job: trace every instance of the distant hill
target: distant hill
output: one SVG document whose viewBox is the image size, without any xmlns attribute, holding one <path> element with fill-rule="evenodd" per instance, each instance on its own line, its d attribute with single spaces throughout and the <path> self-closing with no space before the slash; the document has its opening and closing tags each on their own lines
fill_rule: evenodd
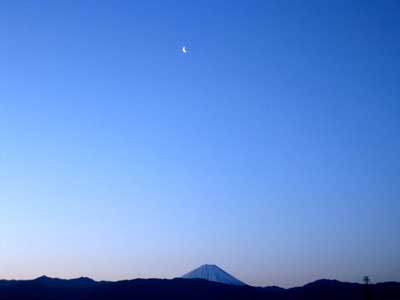
<svg viewBox="0 0 400 300">
<path fill-rule="evenodd" d="M 363 284 L 341 282 L 332 280 L 319 280 L 301 287 L 286 289 L 275 287 L 258 287 L 231 285 L 214 282 L 202 279 L 186 279 L 178 278 L 169 280 L 165 279 L 139 279 L 110 282 L 103 281 L 99 282 L 86 278 L 81 278 L 68 280 L 46 277 L 44 276 L 33 280 L 0 280 L 0 300 L 126 300 L 130 299 L 147 300 L 251 300 L 360 300 L 365 299 L 365 290 Z M 370 284 L 371 300 L 400 300 L 400 283 L 394 282 Z"/>
</svg>

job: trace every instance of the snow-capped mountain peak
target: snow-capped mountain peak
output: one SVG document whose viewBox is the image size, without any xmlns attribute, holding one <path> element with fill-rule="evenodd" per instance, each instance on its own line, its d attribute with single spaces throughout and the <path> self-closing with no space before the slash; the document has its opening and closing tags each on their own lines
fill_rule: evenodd
<svg viewBox="0 0 400 300">
<path fill-rule="evenodd" d="M 191 279 L 204 279 L 210 281 L 216 282 L 233 285 L 244 285 L 246 284 L 242 282 L 215 265 L 213 265 L 205 264 L 182 276 L 182 278 Z"/>
</svg>

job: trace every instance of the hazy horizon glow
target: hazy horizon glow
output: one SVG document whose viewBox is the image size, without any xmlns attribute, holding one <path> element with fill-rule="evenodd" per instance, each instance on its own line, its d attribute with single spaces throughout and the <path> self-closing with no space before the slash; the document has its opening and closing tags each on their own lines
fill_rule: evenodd
<svg viewBox="0 0 400 300">
<path fill-rule="evenodd" d="M 400 280 L 398 265 L 400 258 L 400 138 L 400 3 L 396 1 L 231 1 L 44 1 L 39 4 L 32 1 L 2 1 L 0 5 L 0 156 L 0 278 L 32 278 L 42 275 L 67 278 L 83 276 L 109 280 L 143 277 L 175 278 L 205 263 L 216 264 L 244 282 L 255 285 L 296 286 L 322 277 L 354 282 L 369 274 L 373 281 Z M 181 52 L 184 44 L 189 49 L 188 56 Z"/>
</svg>

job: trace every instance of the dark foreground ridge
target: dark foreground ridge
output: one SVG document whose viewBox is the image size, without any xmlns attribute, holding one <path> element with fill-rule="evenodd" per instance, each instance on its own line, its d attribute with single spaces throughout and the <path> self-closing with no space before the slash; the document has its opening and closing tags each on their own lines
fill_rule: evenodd
<svg viewBox="0 0 400 300">
<path fill-rule="evenodd" d="M 102 281 L 98 282 L 88 278 L 80 278 L 68 280 L 53 278 L 43 276 L 33 280 L 0 280 L 0 300 L 107 300 L 123 300 L 127 299 L 150 300 L 223 300 L 227 299 L 258 300 L 348 300 L 374 299 L 381 300 L 400 300 L 400 283 L 394 282 L 377 283 L 368 285 L 369 292 L 367 296 L 366 286 L 358 283 L 348 283 L 331 280 L 319 280 L 301 287 L 286 289 L 275 287 L 263 287 L 239 286 L 223 284 L 200 279 L 139 279 L 111 282 Z"/>
</svg>

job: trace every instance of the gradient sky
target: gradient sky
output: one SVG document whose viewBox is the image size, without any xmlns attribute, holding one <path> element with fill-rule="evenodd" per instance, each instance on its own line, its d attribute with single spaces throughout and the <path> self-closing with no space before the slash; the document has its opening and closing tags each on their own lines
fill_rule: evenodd
<svg viewBox="0 0 400 300">
<path fill-rule="evenodd" d="M 176 277 L 204 263 L 216 264 L 249 284 L 295 286 L 323 277 L 356 282 L 367 274 L 375 281 L 400 280 L 400 45 L 400 1 L 188 1 L 97 1 L 9 0 L 0 4 L 0 278 L 31 278 L 44 274 L 66 278 L 82 276 L 111 280 L 140 277 Z M 190 53 L 183 55 L 181 46 L 187 46 Z"/>
</svg>

